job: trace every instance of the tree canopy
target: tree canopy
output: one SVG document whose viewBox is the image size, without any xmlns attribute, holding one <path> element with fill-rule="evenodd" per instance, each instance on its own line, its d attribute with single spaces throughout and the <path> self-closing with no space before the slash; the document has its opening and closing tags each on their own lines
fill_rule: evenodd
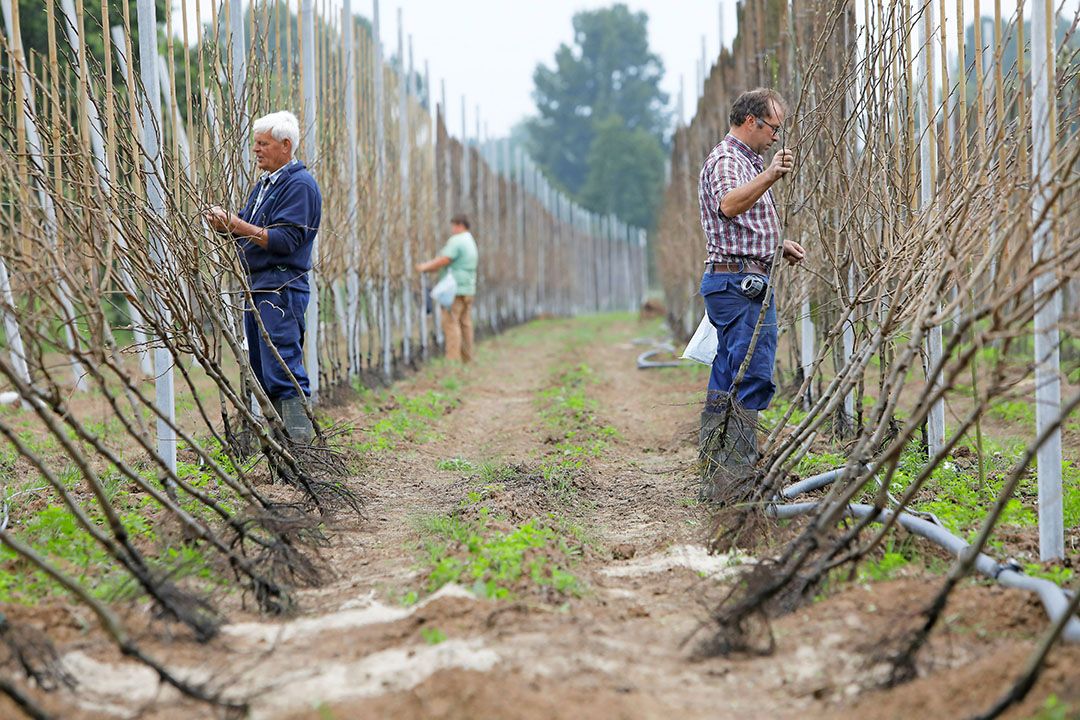
<svg viewBox="0 0 1080 720">
<path fill-rule="evenodd" d="M 42 0 L 19 0 L 19 12 L 22 43 L 26 54 L 35 53 L 42 58 L 48 58 L 48 15 Z M 90 56 L 97 65 L 104 67 L 112 64 L 113 58 L 103 58 L 102 0 L 83 0 L 84 41 Z M 57 2 L 54 9 L 57 50 L 61 63 L 74 61 L 67 39 L 67 30 L 60 6 Z M 109 2 L 109 26 L 123 24 L 123 2 Z M 135 0 L 128 0 L 133 47 L 138 49 L 137 12 Z M 159 22 L 164 22 L 166 10 L 165 0 L 155 0 Z"/>
<path fill-rule="evenodd" d="M 534 72 L 534 97 L 539 115 L 528 123 L 529 152 L 547 175 L 594 212 L 615 213 L 633 224 L 650 225 L 663 172 L 663 134 L 668 124 L 667 95 L 658 87 L 665 71 L 661 59 L 648 48 L 648 16 L 642 12 L 632 13 L 624 4 L 617 4 L 609 8 L 578 13 L 573 17 L 574 45 L 561 44 L 555 55 L 553 68 L 540 64 Z"/>
<path fill-rule="evenodd" d="M 650 227 L 660 195 L 659 191 L 663 178 L 664 152 L 656 138 L 641 128 L 631 128 L 617 115 L 612 115 L 594 124 L 594 136 L 588 155 L 588 174 L 580 195 L 581 202 L 586 206 L 599 212 L 612 213 L 627 223 L 641 227 Z"/>
</svg>

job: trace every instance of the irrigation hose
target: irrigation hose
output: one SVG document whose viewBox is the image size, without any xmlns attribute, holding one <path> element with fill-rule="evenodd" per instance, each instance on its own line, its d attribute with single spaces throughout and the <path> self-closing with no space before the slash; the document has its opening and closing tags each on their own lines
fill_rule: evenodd
<svg viewBox="0 0 1080 720">
<path fill-rule="evenodd" d="M 665 361 L 652 360 L 652 358 L 661 353 L 668 354 L 675 354 L 675 347 L 669 342 L 662 342 L 660 343 L 655 343 L 653 348 L 640 354 L 637 359 L 637 369 L 646 369 L 684 366 L 688 363 L 680 359 Z"/>
<path fill-rule="evenodd" d="M 1065 591 L 1052 581 L 1026 575 L 1013 563 L 999 563 L 984 553 L 979 553 L 974 565 L 978 572 L 1008 587 L 1036 592 L 1051 622 L 1056 622 L 1068 610 L 1069 600 Z M 970 545 L 939 525 L 901 510 L 897 515 L 897 522 L 908 531 L 933 542 L 958 557 Z M 777 518 L 787 519 L 808 513 L 819 506 L 818 502 L 769 505 L 768 512 Z M 876 508 L 865 504 L 850 504 L 847 511 L 853 518 L 873 517 L 875 522 L 884 522 L 893 517 L 894 511 Z M 1062 638 L 1069 642 L 1080 643 L 1080 619 L 1073 617 L 1068 620 L 1062 633 Z M 791 486 L 787 491 L 823 476 L 817 476 Z M 833 474 L 833 481 L 842 470 L 823 474 Z"/>
<path fill-rule="evenodd" d="M 652 345 L 650 349 L 638 355 L 636 362 L 638 370 L 671 367 L 683 367 L 691 364 L 687 360 L 677 357 L 673 360 L 660 361 L 651 359 L 660 354 L 676 355 L 677 350 L 671 340 L 661 340 L 654 338 L 641 337 L 632 340 L 632 345 Z"/>
<path fill-rule="evenodd" d="M 802 494 L 825 487 L 843 476 L 847 468 L 839 468 L 806 478 L 787 487 L 780 491 L 779 496 L 790 501 Z M 907 510 L 909 514 L 926 519 L 939 526 L 943 525 L 936 515 L 930 512 Z M 875 465 L 866 463 L 862 468 L 866 473 L 871 474 L 875 471 Z M 890 492 L 886 491 L 887 498 L 895 506 L 900 506 L 899 502 Z M 881 486 L 882 480 L 878 479 L 878 485 Z"/>
<path fill-rule="evenodd" d="M 980 553 L 975 562 L 976 571 L 1008 587 L 1030 591 L 1037 594 L 1051 621 L 1055 621 L 1068 611 L 1069 592 L 1051 581 L 1026 575 L 1014 562 L 999 563 L 984 553 Z M 968 543 L 949 532 L 931 512 L 922 517 L 907 511 L 900 511 L 896 521 L 905 529 L 942 547 L 958 557 L 968 547 Z M 846 468 L 839 468 L 806 478 L 782 489 L 776 497 L 791 500 L 802 494 L 823 488 L 841 478 L 846 473 Z M 673 353 L 674 349 L 670 342 L 655 343 L 654 348 L 639 355 L 636 363 L 639 369 L 680 366 L 683 361 L 652 361 L 652 357 L 662 352 Z M 770 504 L 768 512 L 781 519 L 789 518 L 808 513 L 820 504 L 816 502 Z M 887 521 L 895 511 L 877 509 L 867 504 L 850 504 L 847 512 L 857 519 L 877 514 L 875 521 Z M 1080 643 L 1080 619 L 1070 618 L 1061 635 L 1066 641 Z M 866 465 L 867 472 L 873 472 L 873 465 Z M 890 493 L 889 499 L 896 502 Z"/>
</svg>

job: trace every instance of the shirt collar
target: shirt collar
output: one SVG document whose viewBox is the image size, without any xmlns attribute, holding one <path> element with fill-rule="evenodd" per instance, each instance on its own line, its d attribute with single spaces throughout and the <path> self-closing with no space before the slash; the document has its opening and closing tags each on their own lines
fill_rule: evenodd
<svg viewBox="0 0 1080 720">
<path fill-rule="evenodd" d="M 260 182 L 265 182 L 270 185 L 275 184 L 277 180 L 284 172 L 287 169 L 298 162 L 295 158 L 274 172 L 265 174 L 260 178 Z"/>
<path fill-rule="evenodd" d="M 762 156 L 755 152 L 735 136 L 729 133 L 725 138 L 732 146 L 736 148 L 757 166 L 765 164 Z"/>
</svg>

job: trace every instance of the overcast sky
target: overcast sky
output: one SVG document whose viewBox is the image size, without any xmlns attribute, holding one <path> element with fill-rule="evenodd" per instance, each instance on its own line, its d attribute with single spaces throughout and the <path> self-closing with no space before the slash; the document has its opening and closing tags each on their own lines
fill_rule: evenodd
<svg viewBox="0 0 1080 720">
<path fill-rule="evenodd" d="M 461 131 L 461 95 L 465 95 L 470 136 L 475 133 L 474 111 L 477 105 L 492 137 L 506 134 L 513 124 L 536 111 L 531 95 L 533 71 L 538 63 L 552 64 L 555 51 L 561 43 L 571 44 L 572 34 L 571 18 L 578 11 L 612 6 L 612 0 L 403 0 L 397 3 L 384 1 L 380 2 L 381 30 L 391 52 L 396 52 L 397 6 L 403 9 L 405 31 L 412 34 L 416 61 L 429 60 L 436 99 L 440 80 L 445 79 L 451 131 L 456 135 Z M 650 45 L 664 63 L 666 72 L 663 88 L 675 103 L 681 74 L 685 76 L 688 113 L 701 55 L 701 38 L 704 33 L 709 62 L 717 56 L 721 3 L 717 0 L 625 0 L 630 10 L 647 12 Z M 725 1 L 725 32 L 730 38 L 734 35 L 735 0 Z M 354 5 L 364 16 L 371 17 L 370 0 L 354 0 Z"/>
<path fill-rule="evenodd" d="M 468 134 L 475 135 L 475 110 L 479 104 L 481 120 L 492 137 L 505 135 L 516 122 L 535 113 L 532 76 L 537 63 L 552 65 L 555 51 L 561 43 L 572 43 L 572 16 L 579 11 L 612 6 L 615 0 L 401 0 L 397 2 L 381 0 L 381 30 L 390 54 L 396 51 L 397 7 L 403 8 L 405 31 L 412 34 L 417 64 L 426 58 L 430 63 L 434 94 L 437 100 L 441 80 L 445 80 L 451 133 L 461 134 L 461 95 L 466 96 Z M 662 87 L 670 96 L 671 108 L 677 103 L 680 76 L 685 84 L 684 119 L 689 119 L 696 107 L 698 72 L 704 38 L 706 61 L 711 65 L 719 54 L 722 12 L 724 44 L 729 49 L 736 33 L 736 0 L 622 0 L 633 12 L 643 11 L 648 15 L 649 47 L 660 56 L 666 70 Z M 1071 20 L 1079 0 L 1053 0 L 1066 19 Z M 946 2 L 950 41 L 955 35 L 955 1 Z M 371 0 L 353 0 L 355 11 L 371 18 Z M 1001 1 L 1004 15 L 1015 13 L 1015 0 Z M 973 0 L 965 0 L 967 22 L 973 16 Z M 993 2 L 982 0 L 983 14 L 993 13 Z M 862 3 L 855 3 L 861 17 Z"/>
<path fill-rule="evenodd" d="M 429 61 L 434 98 L 439 99 L 440 82 L 445 80 L 451 133 L 460 136 L 462 95 L 466 100 L 469 137 L 476 135 L 476 107 L 480 108 L 481 122 L 493 138 L 505 135 L 515 123 L 534 113 L 532 73 L 539 62 L 551 66 L 558 45 L 572 42 L 572 16 L 579 11 L 613 6 L 613 0 L 380 0 L 381 30 L 387 58 L 396 52 L 398 7 L 403 10 L 405 31 L 412 35 L 417 69 L 422 73 L 424 60 Z M 644 11 L 648 16 L 649 45 L 666 66 L 662 87 L 670 96 L 671 108 L 676 106 L 681 76 L 685 85 L 684 119 L 689 119 L 696 106 L 699 66 L 704 38 L 706 62 L 713 63 L 719 53 L 722 13 L 724 45 L 729 48 L 736 33 L 736 0 L 622 0 L 633 12 Z M 1053 0 L 1063 18 L 1072 21 L 1080 0 Z M 371 19 L 372 0 L 352 0 L 353 12 Z M 947 0 L 949 38 L 953 38 L 955 1 Z M 1001 0 L 1002 13 L 1007 17 L 1015 12 L 1016 0 Z M 984 16 L 993 12 L 993 1 L 981 0 Z M 972 18 L 974 0 L 965 0 L 967 22 Z M 340 12 L 341 0 L 329 0 L 329 6 Z M 209 20 L 209 2 L 203 4 L 204 20 Z M 174 0 L 174 12 L 179 13 L 180 1 Z M 324 7 L 324 0 L 315 0 L 316 7 Z M 863 3 L 855 3 L 860 15 Z"/>
</svg>

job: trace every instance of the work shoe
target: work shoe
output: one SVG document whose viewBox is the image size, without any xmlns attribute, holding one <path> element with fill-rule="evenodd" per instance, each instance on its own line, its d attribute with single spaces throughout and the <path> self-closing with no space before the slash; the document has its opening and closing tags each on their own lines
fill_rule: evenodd
<svg viewBox="0 0 1080 720">
<path fill-rule="evenodd" d="M 291 440 L 300 444 L 308 444 L 313 440 L 315 432 L 305 407 L 305 400 L 300 397 L 291 397 L 276 402 L 280 403 L 279 413 L 285 426 L 288 435 Z"/>
<path fill-rule="evenodd" d="M 759 458 L 756 430 L 758 412 L 731 405 L 729 409 L 718 412 L 702 411 L 699 435 L 699 455 L 700 479 L 699 502 L 718 502 L 738 495 L 740 486 L 753 476 L 755 466 Z"/>
</svg>

